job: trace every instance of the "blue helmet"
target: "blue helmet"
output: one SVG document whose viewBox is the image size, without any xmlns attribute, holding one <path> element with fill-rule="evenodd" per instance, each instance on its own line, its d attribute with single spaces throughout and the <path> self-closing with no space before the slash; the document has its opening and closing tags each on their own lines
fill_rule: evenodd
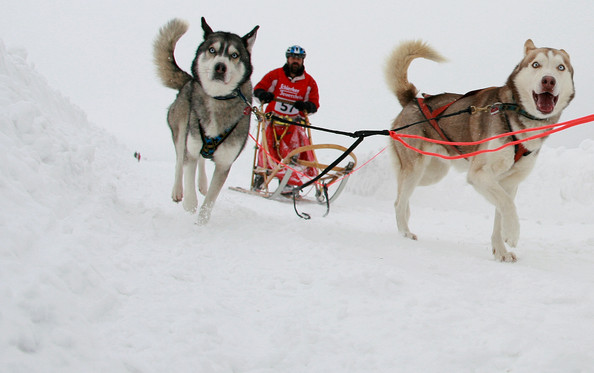
<svg viewBox="0 0 594 373">
<path fill-rule="evenodd" d="M 293 45 L 288 48 L 286 52 L 286 56 L 287 58 L 291 56 L 293 57 L 304 58 L 306 57 L 306 53 L 304 49 L 298 45 Z"/>
</svg>

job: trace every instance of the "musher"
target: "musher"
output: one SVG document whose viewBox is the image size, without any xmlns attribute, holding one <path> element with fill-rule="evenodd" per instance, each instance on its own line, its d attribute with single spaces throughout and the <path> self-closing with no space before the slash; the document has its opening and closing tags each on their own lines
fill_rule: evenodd
<svg viewBox="0 0 594 373">
<path fill-rule="evenodd" d="M 319 107 L 319 97 L 317 84 L 313 77 L 305 71 L 304 60 L 306 56 L 305 50 L 296 44 L 288 48 L 286 52 L 286 63 L 283 67 L 275 69 L 266 74 L 254 88 L 254 95 L 263 104 L 268 104 L 265 111 L 281 118 L 294 119 L 304 118 L 306 115 L 315 113 Z M 274 169 L 277 163 L 293 150 L 302 146 L 311 145 L 305 128 L 271 120 L 265 123 L 265 134 L 270 154 L 275 158 L 276 162 L 272 165 L 268 156 L 260 149 L 258 153 L 257 164 L 258 168 Z M 296 186 L 301 185 L 317 175 L 317 168 L 303 168 L 292 174 L 283 192 L 290 192 Z M 315 157 L 313 151 L 301 152 L 298 159 L 314 161 Z M 263 179 L 259 174 L 254 181 L 255 189 L 260 189 Z M 280 179 L 284 177 L 286 168 L 275 175 Z"/>
</svg>

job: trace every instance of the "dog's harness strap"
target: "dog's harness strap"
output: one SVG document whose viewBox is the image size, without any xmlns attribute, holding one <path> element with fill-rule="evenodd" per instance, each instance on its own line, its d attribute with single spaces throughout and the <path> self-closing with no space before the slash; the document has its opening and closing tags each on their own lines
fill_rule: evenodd
<svg viewBox="0 0 594 373">
<path fill-rule="evenodd" d="M 199 128 L 201 139 L 203 144 L 200 153 L 203 158 L 208 159 L 213 159 L 214 154 L 219 145 L 225 141 L 226 139 L 237 126 L 239 124 L 239 120 L 236 124 L 227 129 L 221 134 L 215 137 L 209 137 L 205 135 L 204 130 L 200 124 Z M 244 115 L 248 115 L 251 109 L 250 104 L 245 95 L 244 96 L 239 87 L 232 92 L 228 95 L 224 96 L 216 96 L 212 98 L 219 100 L 228 100 L 236 98 L 241 98 L 248 106 L 244 111 Z"/>
<path fill-rule="evenodd" d="M 432 126 L 437 132 L 444 141 L 453 142 L 446 135 L 440 127 L 437 122 L 436 118 L 440 116 L 444 111 L 457 101 L 457 100 L 451 102 L 433 111 L 429 108 L 425 102 L 424 98 L 417 98 L 417 104 L 425 118 Z M 463 154 L 457 146 L 451 146 L 458 154 L 463 155 Z"/>
<path fill-rule="evenodd" d="M 541 121 L 545 119 L 535 117 L 530 114 L 521 108 L 520 105 L 513 103 L 497 103 L 492 105 L 491 106 L 492 114 L 496 114 L 492 111 L 494 110 L 507 111 L 514 111 L 528 119 L 533 120 Z"/>
<path fill-rule="evenodd" d="M 224 142 L 225 140 L 230 134 L 237 126 L 239 122 L 227 129 L 221 134 L 215 137 L 210 137 L 206 136 L 203 129 L 201 125 L 199 125 L 200 135 L 203 143 L 202 147 L 200 151 L 201 156 L 206 159 L 212 159 L 216 150 L 220 144 Z"/>
<path fill-rule="evenodd" d="M 515 153 L 514 162 L 516 162 L 520 160 L 523 156 L 527 156 L 531 154 L 531 151 L 528 151 L 523 144 L 519 143 L 515 145 Z M 517 141 L 518 140 L 516 136 L 515 135 L 511 137 L 513 141 Z"/>
<path fill-rule="evenodd" d="M 243 97 L 241 98 L 245 99 L 239 87 L 237 88 L 229 94 L 224 96 L 213 96 L 214 99 L 219 100 L 228 100 L 233 99 L 239 97 Z"/>
<path fill-rule="evenodd" d="M 515 150 L 514 163 L 519 161 L 523 156 L 527 156 L 531 154 L 532 152 L 527 149 L 522 143 L 519 143 L 515 145 Z M 513 132 L 508 116 L 504 112 L 504 118 L 509 130 L 509 132 Z M 512 142 L 518 141 L 518 138 L 514 135 L 512 135 L 511 138 Z"/>
<path fill-rule="evenodd" d="M 476 90 L 467 93 L 459 98 L 437 109 L 432 111 L 425 102 L 424 98 L 417 98 L 417 105 L 425 117 L 426 121 L 430 123 L 444 141 L 452 142 L 451 141 L 439 126 L 437 120 L 441 117 L 442 113 L 454 103 L 460 99 L 466 97 L 476 94 L 480 90 Z M 532 116 L 520 107 L 520 105 L 513 103 L 495 103 L 483 109 L 488 109 L 492 115 L 502 112 L 510 132 L 513 132 L 509 119 L 505 113 L 505 111 L 513 111 L 531 120 L 543 120 L 543 119 Z M 515 151 L 514 162 L 518 161 L 524 156 L 530 155 L 532 153 L 521 143 L 515 144 Z M 458 154 L 463 155 L 463 154 L 457 146 L 451 145 L 451 146 Z M 474 113 L 484 108 L 479 109 L 470 107 L 470 113 Z M 514 134 L 511 138 L 512 141 L 517 141 L 519 140 Z"/>
</svg>

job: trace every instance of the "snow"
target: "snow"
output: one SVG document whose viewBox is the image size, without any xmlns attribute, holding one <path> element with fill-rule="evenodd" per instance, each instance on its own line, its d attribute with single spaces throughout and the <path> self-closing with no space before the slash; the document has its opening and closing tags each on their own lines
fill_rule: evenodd
<svg viewBox="0 0 594 373">
<path fill-rule="evenodd" d="M 589 372 L 594 365 L 594 220 L 594 140 L 585 138 L 573 147 L 545 145 L 533 172 L 521 186 L 516 199 L 522 228 L 516 263 L 496 263 L 489 249 L 494 209 L 465 182 L 464 175 L 453 171 L 440 185 L 417 190 L 412 200 L 411 229 L 420 236 L 418 242 L 405 239 L 396 231 L 393 207 L 395 184 L 387 151 L 352 176 L 347 190 L 332 206 L 326 218 L 322 206 L 303 204 L 298 207 L 314 216 L 308 221 L 298 218 L 289 203 L 271 201 L 223 189 L 208 225 L 202 226 L 169 199 L 173 178 L 173 145 L 163 150 L 169 157 L 147 154 L 138 163 L 129 144 L 121 141 L 107 123 L 93 124 L 82 110 L 40 74 L 24 48 L 8 48 L 0 41 L 0 342 L 0 371 L 5 372 L 414 372 Z M 253 143 L 248 145 L 234 166 L 226 186 L 248 186 Z M 372 138 L 358 156 L 363 161 L 375 155 L 387 144 L 384 138 Z"/>
</svg>

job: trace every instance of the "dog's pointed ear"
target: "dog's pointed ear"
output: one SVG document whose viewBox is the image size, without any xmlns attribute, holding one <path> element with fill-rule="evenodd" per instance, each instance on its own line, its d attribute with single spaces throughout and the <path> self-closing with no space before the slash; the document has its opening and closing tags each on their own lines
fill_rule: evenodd
<svg viewBox="0 0 594 373">
<path fill-rule="evenodd" d="M 202 17 L 201 19 L 202 27 L 203 31 L 204 29 L 204 37 L 205 39 L 208 35 L 213 33 L 213 32 L 212 28 L 208 25 L 204 17 Z"/>
<path fill-rule="evenodd" d="M 532 40 L 530 39 L 528 39 L 525 43 L 524 47 L 525 49 L 525 54 L 528 54 L 529 51 L 535 49 L 537 49 L 536 48 Z"/>
<path fill-rule="evenodd" d="M 257 29 L 258 30 L 260 26 L 258 25 L 248 33 L 244 36 L 243 35 L 242 39 L 247 49 L 251 54 L 253 46 L 254 45 L 257 33 Z"/>
</svg>

